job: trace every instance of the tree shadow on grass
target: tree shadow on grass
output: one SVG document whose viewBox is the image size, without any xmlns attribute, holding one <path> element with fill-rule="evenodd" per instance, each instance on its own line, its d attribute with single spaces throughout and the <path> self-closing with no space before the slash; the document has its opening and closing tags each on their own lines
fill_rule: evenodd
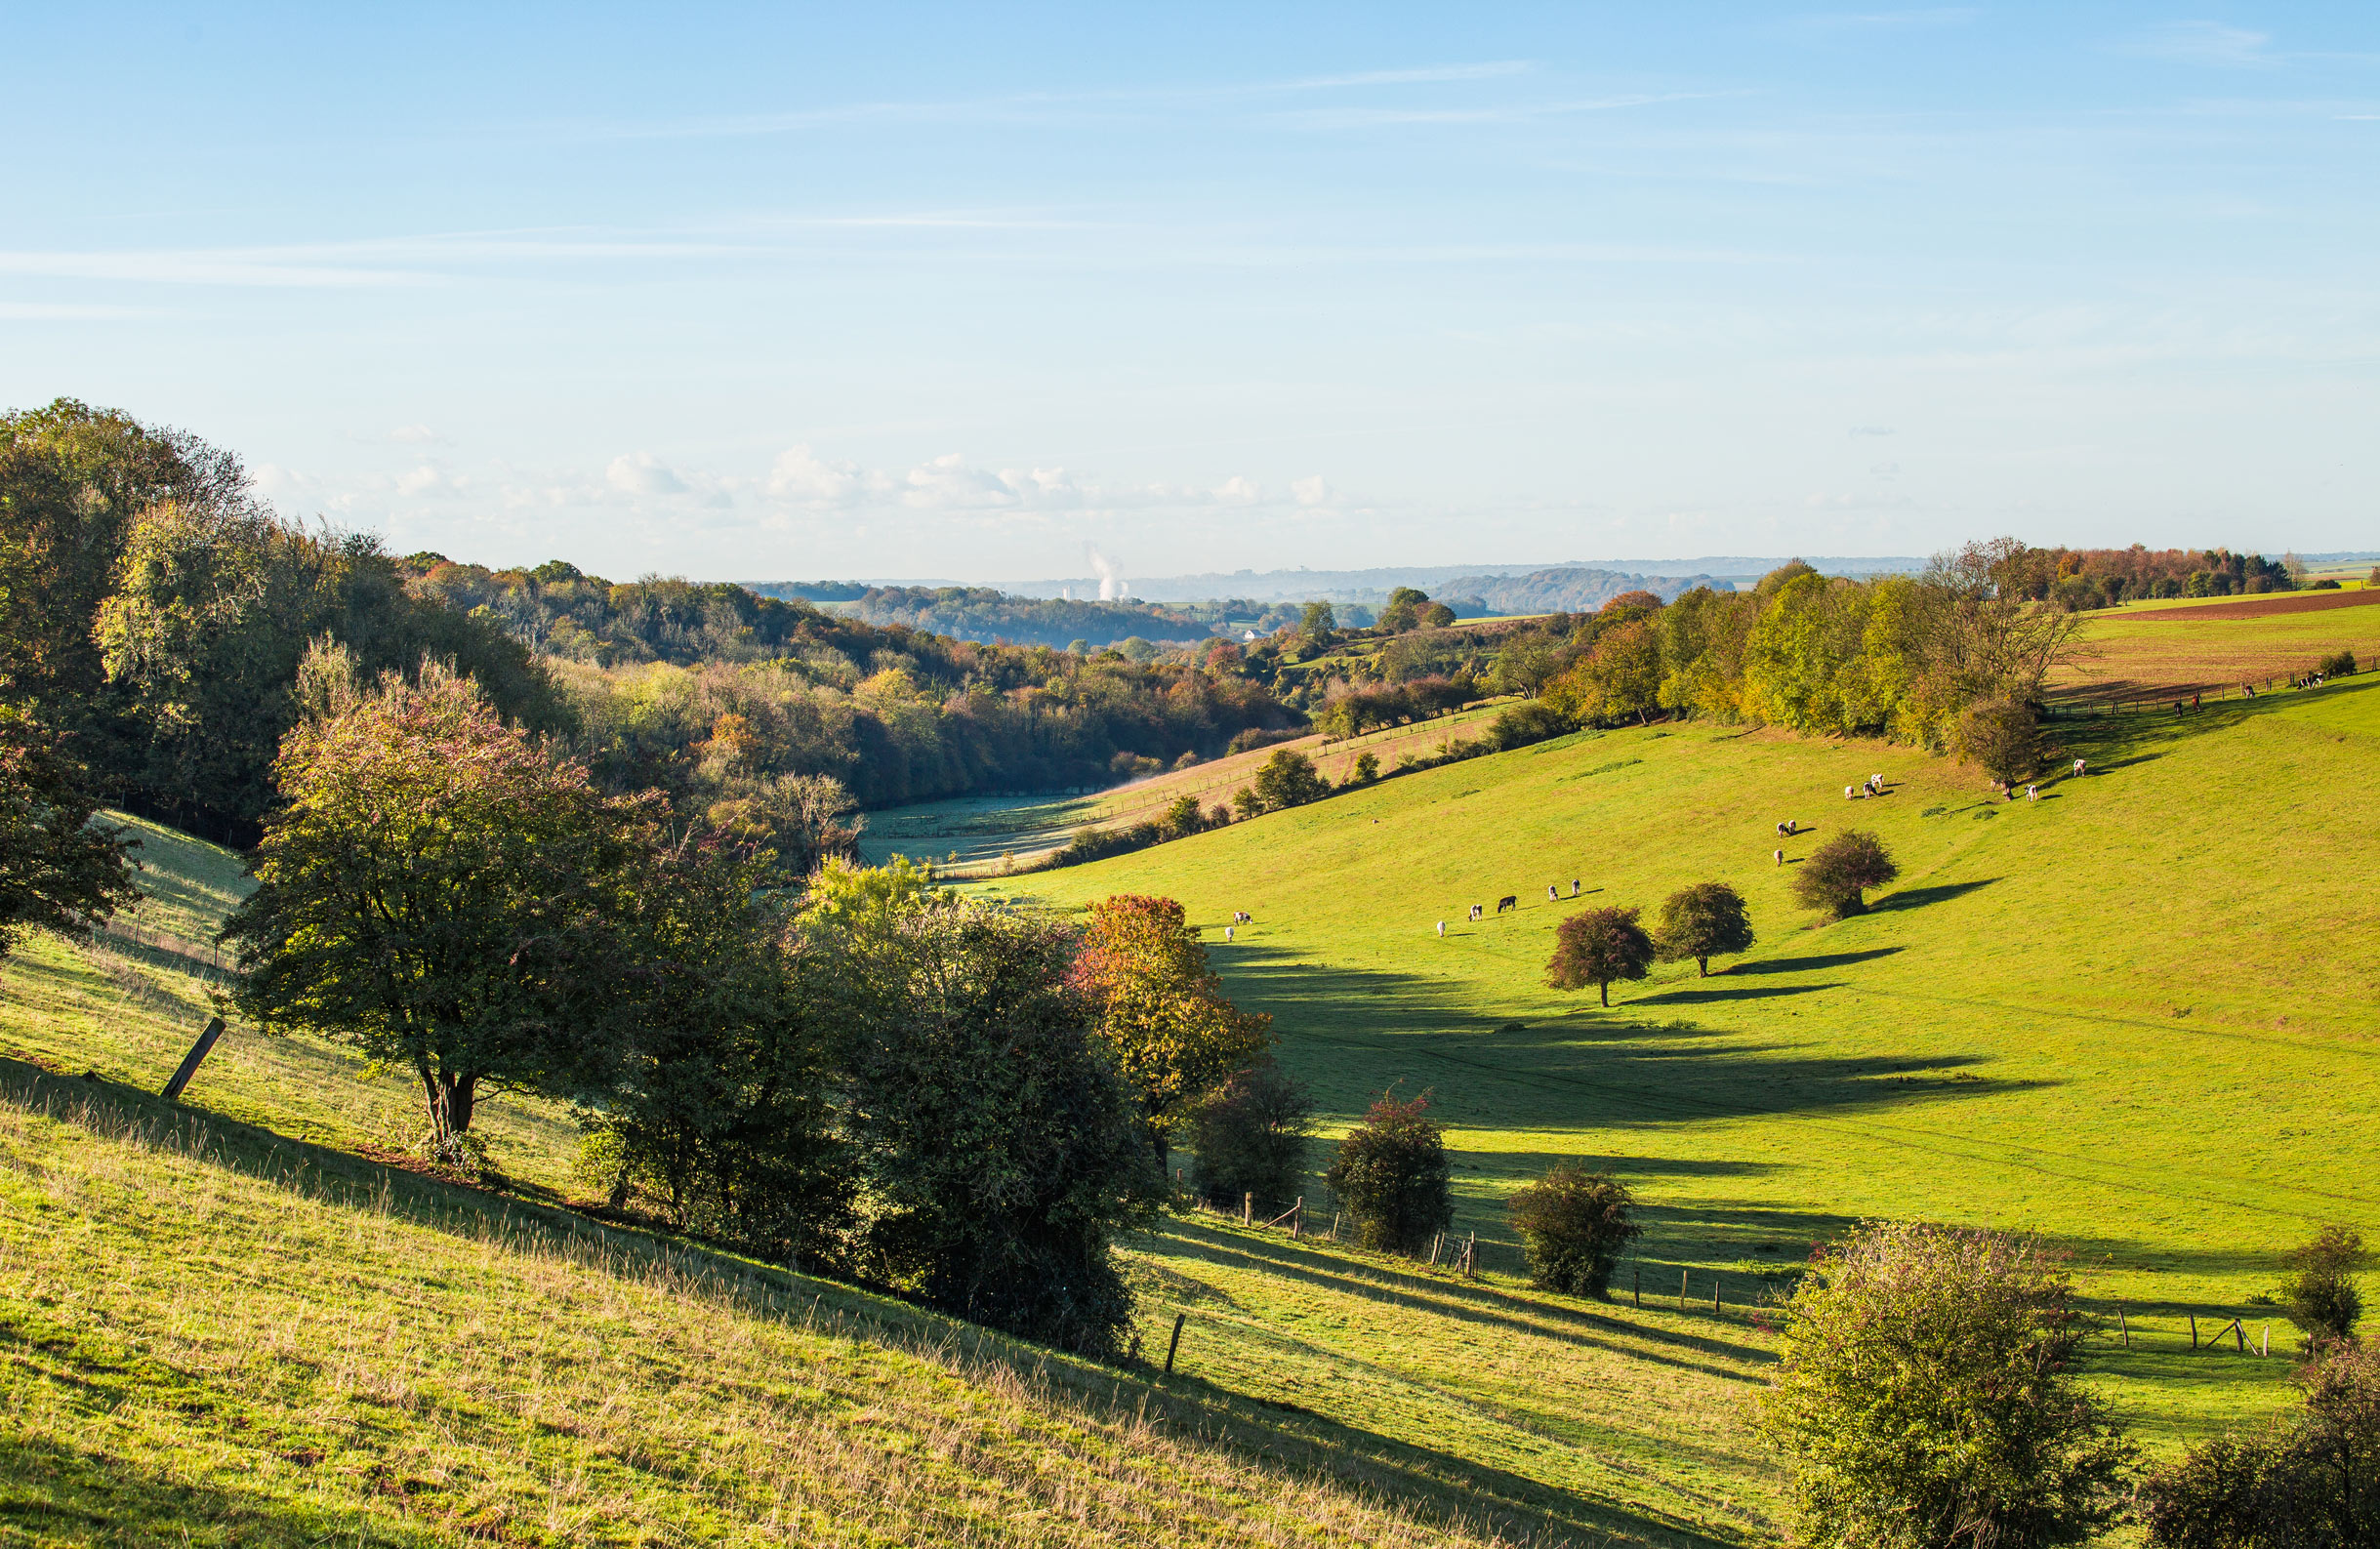
<svg viewBox="0 0 2380 1549">
<path fill-rule="evenodd" d="M 121 1082 L 69 1076 L 0 1056 L 0 1098 L 90 1130 L 245 1175 L 306 1200 L 376 1209 L 415 1225 L 485 1244 L 493 1232 L 525 1249 L 572 1254 L 591 1272 L 630 1279 L 659 1269 L 752 1317 L 800 1324 L 829 1335 L 869 1341 L 966 1369 L 1004 1366 L 1051 1406 L 1077 1411 L 1088 1422 L 1128 1426 L 1151 1419 L 1288 1483 L 1317 1476 L 1382 1497 L 1419 1520 L 1471 1531 L 1485 1522 L 1524 1541 L 1624 1543 L 1709 1549 L 1751 1542 L 1749 1534 L 1723 1536 L 1663 1513 L 1587 1497 L 1512 1473 L 1195 1379 L 1094 1364 L 866 1289 L 744 1260 L 732 1254 L 415 1174 L 211 1114 L 190 1111 Z M 155 1508 L 176 1542 L 185 1523 L 229 1521 L 244 1505 L 159 1483 Z M 41 1523 L 56 1542 L 103 1544 L 144 1540 L 71 1532 L 75 1499 L 107 1498 L 114 1485 L 83 1468 L 95 1488 L 60 1497 L 59 1518 Z M 291 1543 L 354 1542 L 357 1523 L 291 1518 Z M 132 1480 L 114 1498 L 142 1502 L 144 1484 Z M 278 1543 L 284 1539 L 253 1531 L 225 1541 Z M 362 1541 L 406 1546 L 429 1540 L 384 1535 Z M 61 1372 L 62 1386 L 92 1389 L 77 1373 Z M 0 1480 L 21 1471 L 0 1451 Z M 83 1467 L 72 1453 L 61 1453 L 58 1468 Z"/>
<path fill-rule="evenodd" d="M 1728 1002 L 1813 994 L 1843 987 L 1837 982 L 1832 983 L 1706 989 L 1698 988 L 1682 989 L 1634 998 L 1625 1003 L 1634 1006 Z"/>
<path fill-rule="evenodd" d="M 1995 883 L 1999 878 L 1994 877 L 1898 890 L 1875 901 L 1869 908 L 1869 913 L 1890 913 L 1918 908 L 1956 899 Z"/>
<path fill-rule="evenodd" d="M 1874 949 L 1788 958 L 1740 961 L 1722 971 L 1729 977 L 1798 972 L 1814 972 L 1842 968 L 1893 956 L 1908 949 L 1900 946 L 1887 946 Z"/>
</svg>

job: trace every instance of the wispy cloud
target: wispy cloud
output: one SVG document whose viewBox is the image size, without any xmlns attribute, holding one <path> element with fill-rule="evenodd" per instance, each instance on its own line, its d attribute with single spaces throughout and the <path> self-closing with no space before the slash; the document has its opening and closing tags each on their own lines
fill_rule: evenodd
<svg viewBox="0 0 2380 1549">
<path fill-rule="evenodd" d="M 2123 52 L 2182 63 L 2228 68 L 2259 68 L 2278 63 L 2277 58 L 2268 51 L 2271 35 L 2205 20 L 2173 20 L 2124 43 Z"/>
<path fill-rule="evenodd" d="M 1294 110 L 1278 114 L 1281 119 L 1319 128 L 1357 128 L 1373 126 L 1517 122 L 1585 113 L 1603 112 L 1668 102 L 1703 100 L 1742 93 L 1636 93 L 1599 98 L 1439 107 L 1334 107 Z"/>
<path fill-rule="evenodd" d="M 0 301 L 0 321 L 54 322 L 87 322 L 132 320 L 155 315 L 155 309 L 136 306 L 94 304 L 31 303 Z"/>
</svg>

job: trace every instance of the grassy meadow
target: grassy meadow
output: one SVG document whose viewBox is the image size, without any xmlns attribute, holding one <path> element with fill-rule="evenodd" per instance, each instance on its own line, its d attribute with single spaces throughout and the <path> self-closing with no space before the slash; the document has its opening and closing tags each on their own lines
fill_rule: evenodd
<svg viewBox="0 0 2380 1549">
<path fill-rule="evenodd" d="M 1598 1307 L 1193 1214 L 1128 1247 L 1145 1352 L 1159 1362 L 1177 1312 L 1188 1322 L 1174 1373 L 1096 1369 L 869 1293 L 598 1224 L 569 1210 L 576 1129 L 554 1104 L 500 1097 L 479 1111 L 502 1179 L 481 1191 L 416 1174 L 402 1154 L 421 1129 L 413 1085 L 328 1043 L 231 1027 L 178 1106 L 153 1098 L 211 1011 L 207 939 L 245 884 L 228 853 L 138 821 L 150 895 L 115 938 L 80 948 L 37 937 L 0 969 L 0 1544 L 602 1543 L 1738 1544 L 1765 1537 L 1775 1483 L 1738 1439 L 1737 1404 L 1765 1360 L 1743 1308 Z"/>
<path fill-rule="evenodd" d="M 2261 691 L 2268 680 L 2304 674 L 2336 651 L 2352 651 L 2363 667 L 2380 660 L 2380 590 L 2351 581 L 2338 592 L 2139 601 L 2090 614 L 2084 654 L 2052 680 L 2062 698 L 2103 702 L 2131 696 L 2189 693 L 2237 695 L 2243 682 L 2254 682 Z"/>
<path fill-rule="evenodd" d="M 2102 1346 L 2093 1370 L 2149 1442 L 2160 1447 L 2286 1404 L 2285 1363 L 2190 1349 L 2189 1318 L 2262 1331 L 2282 1252 L 2330 1220 L 2380 1233 L 2379 899 L 2365 874 L 2380 845 L 2380 676 L 2168 718 L 2121 716 L 2060 726 L 2092 773 L 2048 784 L 2039 802 L 2001 802 L 1969 770 L 1903 749 L 1697 725 L 1587 734 L 1420 774 L 1112 861 L 991 884 L 1064 909 L 1118 890 L 1174 895 L 1204 928 L 1234 998 L 1275 1016 L 1284 1058 L 1342 1126 L 1382 1089 L 1429 1090 L 1459 1153 L 1460 1226 L 1498 1243 L 1492 1266 L 1515 1266 L 1499 1206 L 1506 1192 L 1560 1158 L 1587 1158 L 1625 1176 L 1652 1206 L 1641 1270 L 1648 1286 L 1719 1281 L 1733 1304 L 1777 1284 L 1816 1242 L 1866 1216 L 1922 1217 L 2040 1231 L 2068 1248 L 2095 1311 L 2126 1310 L 2134 1347 Z M 1704 981 L 1686 963 L 1616 989 L 1611 1011 L 1540 984 L 1558 920 L 1582 906 L 1654 904 L 1670 889 L 1704 878 L 1731 881 L 1750 900 L 1761 942 Z M 1875 830 L 1904 870 L 1870 915 L 1823 926 L 1787 899 L 1774 824 L 1801 822 L 1788 863 L 1844 826 Z M 1471 925 L 1464 906 L 1517 893 L 1520 910 Z M 1881 770 L 1889 795 L 1846 802 L 1842 788 Z M 1232 910 L 1255 918 L 1221 942 Z"/>
</svg>

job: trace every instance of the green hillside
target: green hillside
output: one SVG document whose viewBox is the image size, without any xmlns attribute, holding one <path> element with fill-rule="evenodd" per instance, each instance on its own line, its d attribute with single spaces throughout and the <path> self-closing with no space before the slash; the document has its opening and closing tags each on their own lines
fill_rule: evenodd
<svg viewBox="0 0 2380 1549">
<path fill-rule="evenodd" d="M 90 948 L 35 937 L 0 973 L 0 1544 L 1145 1543 L 1739 1543 L 1768 1520 L 1765 1473 L 1744 1467 L 1728 1400 L 1757 1373 L 1740 1313 L 1599 1310 L 1203 1217 L 1181 1219 L 1128 1250 L 1145 1348 L 1158 1355 L 1179 1311 L 1188 1322 L 1174 1375 L 1096 1368 L 853 1289 L 604 1227 L 565 1209 L 576 1130 L 553 1105 L 500 1098 L 479 1114 L 504 1179 L 484 1193 L 415 1175 L 400 1151 L 421 1126 L 410 1083 L 324 1043 L 232 1027 L 177 1108 L 153 1098 L 209 1012 L 211 931 L 244 885 L 233 856 L 140 823 L 150 900 Z"/>
<path fill-rule="evenodd" d="M 1864 1216 L 1917 1216 L 2044 1231 L 2068 1247 L 2098 1309 L 2125 1306 L 2136 1347 L 2104 1351 L 2098 1367 L 2123 1410 L 2156 1443 L 2284 1403 L 2284 1364 L 2190 1350 L 2187 1320 L 2244 1318 L 2259 1334 L 2281 1252 L 2327 1220 L 2380 1230 L 2379 898 L 2367 876 L 2380 845 L 2380 681 L 2359 680 L 2170 719 L 2060 723 L 2093 771 L 2012 805 L 1991 797 L 1970 771 L 1898 748 L 1695 725 L 1587 734 L 1433 771 L 1105 863 L 985 886 L 1064 906 L 1125 889 L 1177 896 L 1208 932 L 1231 994 L 1276 1016 L 1286 1061 L 1344 1122 L 1382 1088 L 1431 1089 L 1462 1154 L 1462 1226 L 1500 1238 L 1503 1193 L 1560 1157 L 1589 1157 L 1621 1172 L 1655 1204 L 1641 1269 L 1648 1285 L 1723 1277 L 1732 1300 L 1750 1295 L 1820 1239 Z M 1705 983 L 1688 963 L 1616 990 L 1613 1009 L 1540 987 L 1556 922 L 1588 904 L 1653 905 L 1671 888 L 1709 877 L 1733 882 L 1751 899 L 1760 945 Z M 1904 876 L 1871 916 L 1822 927 L 1787 899 L 1773 828 L 1789 817 L 1804 825 L 1790 858 L 1846 825 L 1874 829 L 1898 856 Z M 1465 906 L 1517 894 L 1518 913 L 1466 924 Z M 1850 803 L 1842 789 L 1881 770 L 1891 795 Z M 1586 897 L 1549 904 L 1545 886 L 1577 877 Z M 1225 946 L 1221 928 L 1236 909 L 1255 917 Z"/>
</svg>

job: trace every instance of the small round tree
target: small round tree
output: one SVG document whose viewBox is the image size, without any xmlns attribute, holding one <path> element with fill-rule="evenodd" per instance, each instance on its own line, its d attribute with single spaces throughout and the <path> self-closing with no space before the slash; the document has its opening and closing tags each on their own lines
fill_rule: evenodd
<svg viewBox="0 0 2380 1549">
<path fill-rule="evenodd" d="M 1402 1102 L 1385 1093 L 1369 1111 L 1365 1121 L 1342 1140 L 1325 1178 L 1355 1223 L 1359 1244 L 1376 1250 L 1414 1252 L 1453 1222 L 1449 1165 L 1439 1125 L 1426 1118 L 1427 1094 Z"/>
<path fill-rule="evenodd" d="M 1747 951 L 1755 940 L 1744 900 L 1732 886 L 1716 881 L 1696 884 L 1673 893 L 1661 906 L 1653 935 L 1661 961 L 1696 960 L 1700 976 L 1708 976 L 1707 960 L 1710 956 Z"/>
<path fill-rule="evenodd" d="M 2279 1298 L 2291 1321 L 2310 1337 L 2337 1340 L 2349 1339 L 2361 1314 L 2361 1298 L 2354 1277 L 2367 1259 L 2361 1236 L 2340 1225 L 2324 1227 L 2314 1240 L 2289 1255 L 2295 1273 L 2282 1283 Z"/>
<path fill-rule="evenodd" d="M 1603 1006 L 1609 1006 L 1608 985 L 1615 980 L 1640 980 L 1646 977 L 1657 955 L 1654 943 L 1638 923 L 1638 909 L 1609 907 L 1585 911 L 1563 920 L 1558 928 L 1556 949 L 1548 963 L 1548 983 L 1551 988 L 1570 990 L 1597 986 Z"/>
<path fill-rule="evenodd" d="M 1898 868 L 1880 840 L 1869 832 L 1846 831 L 1826 841 L 1793 873 L 1790 887 L 1795 898 L 1806 907 L 1823 910 L 1837 919 L 1867 912 L 1864 891 L 1887 884 L 1899 876 Z"/>
<path fill-rule="evenodd" d="M 1870 1224 L 1816 1258 L 1787 1304 L 1775 1383 L 1758 1401 L 1753 1427 L 1787 1461 L 1792 1540 L 1800 1543 L 1893 1546 L 1897 1549 L 1972 1549 L 1978 1545 L 2049 1546 L 2086 1541 L 2119 1517 L 2132 1449 L 2072 1369 L 2084 1337 L 2066 1275 L 2034 1241 L 1924 1225 Z"/>
<path fill-rule="evenodd" d="M 1233 1207 L 1245 1195 L 1252 1195 L 1258 1207 L 1270 1215 L 1288 1206 L 1305 1173 L 1312 1127 L 1310 1099 L 1304 1087 L 1269 1061 L 1235 1075 L 1192 1112 L 1184 1138 L 1194 1153 L 1191 1182 L 1198 1195 L 1216 1206 Z"/>
<path fill-rule="evenodd" d="M 1592 1173 L 1574 1162 L 1562 1162 L 1550 1169 L 1543 1179 L 1515 1193 L 1507 1203 L 1508 1215 L 1522 1239 L 1536 1285 L 1578 1295 L 1605 1296 L 1621 1252 L 1643 1232 L 1633 1217 L 1633 1201 L 1625 1185 L 1608 1175 Z"/>
</svg>

